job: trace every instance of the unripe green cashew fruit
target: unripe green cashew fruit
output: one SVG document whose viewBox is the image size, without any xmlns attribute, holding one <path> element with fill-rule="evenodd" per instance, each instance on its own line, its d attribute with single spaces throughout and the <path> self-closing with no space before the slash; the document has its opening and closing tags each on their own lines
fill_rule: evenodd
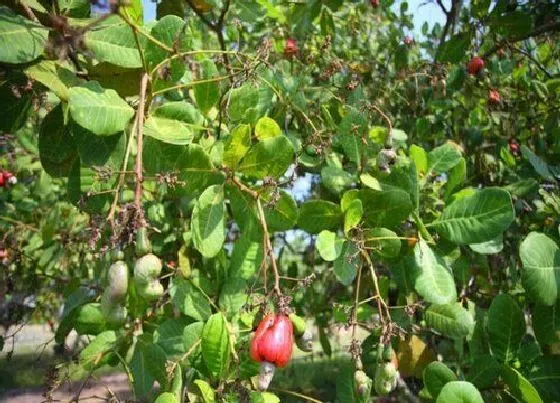
<svg viewBox="0 0 560 403">
<path fill-rule="evenodd" d="M 383 362 L 378 364 L 375 375 L 375 390 L 378 395 L 383 396 L 388 394 L 393 391 L 396 387 L 399 374 L 395 366 L 392 362 Z"/>
<path fill-rule="evenodd" d="M 158 257 L 152 254 L 148 254 L 136 260 L 134 270 L 134 278 L 137 291 L 140 297 L 146 300 L 151 301 L 158 299 L 163 293 L 163 287 L 159 282 L 158 276 L 160 275 L 162 268 L 162 262 Z"/>
<path fill-rule="evenodd" d="M 365 372 L 361 370 L 357 370 L 354 374 L 354 378 L 355 386 L 357 392 L 360 396 L 364 396 L 368 395 L 371 388 L 372 382 Z"/>
<path fill-rule="evenodd" d="M 147 229 L 146 227 L 139 227 L 136 232 L 136 242 L 135 251 L 137 257 L 141 257 L 151 253 L 152 249 L 151 244 L 149 240 Z"/>
<path fill-rule="evenodd" d="M 125 301 L 127 296 L 129 274 L 127 265 L 124 261 L 118 260 L 109 267 L 107 275 L 107 280 L 108 286 L 105 291 L 110 302 L 114 303 L 121 303 Z"/>
<path fill-rule="evenodd" d="M 293 325 L 294 336 L 300 336 L 304 334 L 306 330 L 306 324 L 304 319 L 293 313 L 288 316 L 289 317 Z"/>
<path fill-rule="evenodd" d="M 311 352 L 313 349 L 313 338 L 312 334 L 310 330 L 306 330 L 301 336 L 296 336 L 296 344 L 300 350 L 304 351 L 305 352 Z"/>
<path fill-rule="evenodd" d="M 74 327 L 77 333 L 81 335 L 96 335 L 102 332 L 105 328 L 105 316 L 102 311 L 101 307 L 99 303 L 89 303 L 78 308 L 78 312 L 76 318 Z"/>
<path fill-rule="evenodd" d="M 124 253 L 120 247 L 117 247 L 111 251 L 111 258 L 113 262 L 121 261 L 124 260 L 125 256 Z"/>
</svg>

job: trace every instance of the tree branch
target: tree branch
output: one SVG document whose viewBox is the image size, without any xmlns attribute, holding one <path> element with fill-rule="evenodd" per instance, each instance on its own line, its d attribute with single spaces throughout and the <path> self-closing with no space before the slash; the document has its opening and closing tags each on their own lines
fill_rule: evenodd
<svg viewBox="0 0 560 403">
<path fill-rule="evenodd" d="M 142 158 L 143 150 L 143 132 L 145 108 L 147 86 L 149 77 L 147 72 L 144 72 L 142 76 L 140 90 L 140 98 L 137 113 L 137 149 L 135 169 L 136 176 L 135 205 L 138 223 L 140 227 L 146 226 L 142 204 L 143 180 L 143 162 Z"/>
<path fill-rule="evenodd" d="M 223 34 L 224 23 L 226 15 L 229 10 L 230 6 L 230 0 L 226 0 L 224 5 L 216 22 L 211 21 L 194 5 L 193 0 L 185 0 L 189 6 L 201 20 L 212 31 L 216 34 L 221 50 L 225 52 L 226 50 L 225 40 Z M 231 66 L 229 60 L 228 53 L 223 53 L 222 56 L 225 67 L 227 72 L 230 77 L 232 73 Z"/>
<path fill-rule="evenodd" d="M 512 37 L 498 42 L 491 48 L 483 54 L 482 58 L 487 58 L 496 52 L 506 44 L 511 44 L 525 40 L 530 38 L 536 36 L 546 33 L 560 31 L 560 21 L 552 23 L 545 24 L 526 34 Z"/>
</svg>

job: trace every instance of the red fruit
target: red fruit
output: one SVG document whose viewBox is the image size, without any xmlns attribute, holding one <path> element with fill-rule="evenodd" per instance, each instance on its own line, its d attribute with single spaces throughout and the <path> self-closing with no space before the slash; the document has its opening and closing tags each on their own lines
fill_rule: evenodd
<svg viewBox="0 0 560 403">
<path fill-rule="evenodd" d="M 414 39 L 410 36 L 406 35 L 408 36 L 405 36 L 403 41 L 405 45 L 410 45 L 414 43 Z"/>
<path fill-rule="evenodd" d="M 489 93 L 488 98 L 488 102 L 491 104 L 496 105 L 500 103 L 501 99 L 499 92 L 496 90 L 490 90 Z"/>
<path fill-rule="evenodd" d="M 250 353 L 252 359 L 258 362 L 267 362 L 281 368 L 286 366 L 291 357 L 293 345 L 293 326 L 289 317 L 283 314 L 278 314 L 270 313 L 261 321 L 251 342 Z"/>
<path fill-rule="evenodd" d="M 6 186 L 9 184 L 13 185 L 17 183 L 17 179 L 12 173 L 5 171 L 0 174 L 1 179 L 0 182 L 0 186 Z"/>
<path fill-rule="evenodd" d="M 284 51 L 284 55 L 289 58 L 290 58 L 297 54 L 299 50 L 298 47 L 297 42 L 296 40 L 292 38 L 288 38 L 286 41 Z"/>
<path fill-rule="evenodd" d="M 374 7 L 376 8 L 379 7 L 380 3 L 380 0 L 370 0 L 370 4 Z"/>
<path fill-rule="evenodd" d="M 509 142 L 509 148 L 511 153 L 516 156 L 519 155 L 520 149 L 519 145 L 515 139 L 511 139 Z"/>
<path fill-rule="evenodd" d="M 485 64 L 483 59 L 478 56 L 474 56 L 469 62 L 467 66 L 467 70 L 469 74 L 474 75 L 478 74 L 484 67 Z"/>
</svg>

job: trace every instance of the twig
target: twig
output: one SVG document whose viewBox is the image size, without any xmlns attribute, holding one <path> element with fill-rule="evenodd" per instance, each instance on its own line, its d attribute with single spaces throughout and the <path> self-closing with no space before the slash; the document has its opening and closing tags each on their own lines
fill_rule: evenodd
<svg viewBox="0 0 560 403">
<path fill-rule="evenodd" d="M 143 180 L 143 162 L 142 158 L 143 150 L 143 126 L 147 86 L 149 77 L 147 72 L 144 72 L 142 76 L 140 90 L 140 98 L 137 113 L 137 136 L 136 140 L 137 144 L 136 164 L 135 166 L 136 178 L 135 205 L 138 222 L 141 227 L 146 226 L 142 204 Z"/>
<path fill-rule="evenodd" d="M 154 96 L 159 95 L 171 91 L 191 87 L 199 84 L 203 84 L 222 81 L 223 80 L 232 78 L 240 74 L 245 72 L 245 70 L 240 71 L 230 75 L 217 77 L 209 79 L 194 81 L 166 88 L 156 91 L 151 94 Z"/>
<path fill-rule="evenodd" d="M 127 173 L 126 168 L 128 164 L 128 160 L 132 149 L 133 139 L 136 132 L 137 123 L 139 122 L 135 118 L 129 135 L 127 148 L 125 154 L 122 171 L 120 173 L 119 179 L 113 202 L 109 211 L 107 219 L 113 226 L 114 222 L 114 216 L 118 202 L 119 196 L 119 191 L 123 184 L 124 184 L 124 180 Z"/>
<path fill-rule="evenodd" d="M 304 399 L 306 401 L 314 403 L 323 403 L 322 401 L 318 400 L 306 395 L 293 391 L 282 389 L 269 389 L 272 391 L 280 393 L 283 393 Z"/>
<path fill-rule="evenodd" d="M 360 264 L 358 268 L 358 270 L 356 288 L 355 300 L 352 312 L 352 342 L 354 343 L 356 340 L 356 331 L 358 323 L 357 320 L 357 314 L 359 303 L 359 298 L 360 288 L 362 269 L 362 265 Z"/>
<path fill-rule="evenodd" d="M 38 23 L 39 23 L 39 20 L 38 19 L 31 8 L 22 0 L 19 1 L 19 2 L 25 13 L 33 22 Z"/>
<path fill-rule="evenodd" d="M 377 275 L 374 269 L 373 264 L 369 255 L 366 251 L 362 249 L 361 253 L 368 265 L 374 286 L 377 298 L 376 299 L 381 323 L 384 324 L 387 322 L 387 318 L 390 323 L 391 317 L 386 303 L 383 299 L 380 292 Z M 386 317 L 385 319 L 382 308 L 384 308 Z"/>
<path fill-rule="evenodd" d="M 259 197 L 256 198 L 259 220 L 263 229 L 263 240 L 265 248 L 265 255 L 269 257 L 271 264 L 274 276 L 274 286 L 273 291 L 278 296 L 282 295 L 280 288 L 280 279 L 278 270 L 276 260 L 270 239 L 270 237 L 263 208 Z"/>
<path fill-rule="evenodd" d="M 388 148 L 392 148 L 392 124 L 390 119 L 380 108 L 373 104 L 369 106 L 380 114 L 382 118 L 386 121 L 388 133 L 387 136 L 385 143 L 385 147 Z"/>
<path fill-rule="evenodd" d="M 270 260 L 275 280 L 274 281 L 274 285 L 273 292 L 280 296 L 282 295 L 280 287 L 280 278 L 273 248 L 271 242 L 265 215 L 262 206 L 259 193 L 249 188 L 232 174 L 231 180 L 240 190 L 248 194 L 256 200 L 258 216 L 261 225 L 263 229 L 263 241 L 265 254 Z M 264 267 L 265 285 L 266 288 L 266 267 Z"/>
</svg>

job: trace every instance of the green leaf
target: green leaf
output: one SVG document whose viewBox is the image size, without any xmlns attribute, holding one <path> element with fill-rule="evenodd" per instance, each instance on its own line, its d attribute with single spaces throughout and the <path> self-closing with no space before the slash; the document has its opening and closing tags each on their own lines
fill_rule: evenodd
<svg viewBox="0 0 560 403">
<path fill-rule="evenodd" d="M 471 314 L 458 303 L 450 303 L 452 304 L 440 305 L 431 305 L 425 312 L 425 318 L 427 326 L 432 328 L 443 335 L 454 338 L 460 338 L 468 336 L 474 331 L 474 321 Z"/>
<path fill-rule="evenodd" d="M 464 157 L 461 157 L 459 163 L 453 167 L 449 173 L 447 181 L 445 188 L 444 198 L 447 199 L 452 195 L 455 190 L 461 187 L 465 184 L 466 178 L 466 161 Z"/>
<path fill-rule="evenodd" d="M 467 33 L 461 33 L 454 35 L 447 41 L 442 45 L 439 54 L 438 61 L 442 62 L 459 63 L 463 58 L 467 52 L 470 45 L 471 39 L 470 35 Z"/>
<path fill-rule="evenodd" d="M 238 126 L 232 130 L 224 145 L 224 150 L 223 161 L 224 165 L 232 169 L 236 169 L 238 164 L 245 155 L 251 146 L 251 129 L 250 125 L 244 125 L 246 124 Z"/>
<path fill-rule="evenodd" d="M 240 163 L 238 168 L 239 172 L 254 178 L 261 179 L 268 176 L 275 178 L 279 177 L 284 173 L 293 161 L 294 150 L 292 145 L 288 138 L 283 135 L 263 140 L 252 146 Z"/>
<path fill-rule="evenodd" d="M 72 117 L 79 125 L 98 135 L 112 135 L 123 130 L 134 114 L 134 110 L 122 99 L 118 95 L 115 90 L 106 90 L 101 87 L 99 83 L 90 81 L 84 84 L 80 87 L 72 87 L 69 91 L 69 106 Z"/>
<path fill-rule="evenodd" d="M 280 127 L 275 120 L 268 117 L 261 117 L 257 122 L 255 129 L 255 135 L 259 140 L 263 140 L 269 138 L 276 137 L 282 135 L 282 131 Z"/>
<path fill-rule="evenodd" d="M 112 136 L 97 136 L 72 121 L 69 124 L 69 128 L 78 151 L 82 164 L 86 166 L 106 167 L 114 173 L 120 171 L 125 153 L 126 143 L 126 137 L 122 133 Z"/>
<path fill-rule="evenodd" d="M 425 174 L 428 172 L 428 155 L 425 150 L 421 147 L 414 144 L 409 147 L 409 158 L 412 160 L 416 167 L 416 170 L 418 173 Z"/>
<path fill-rule="evenodd" d="M 555 355 L 539 357 L 533 364 L 531 370 L 526 373 L 526 378 L 538 391 L 542 399 L 546 402 L 551 402 L 560 400 L 560 362 Z"/>
<path fill-rule="evenodd" d="M 229 335 L 227 322 L 222 313 L 216 313 L 209 318 L 203 329 L 201 343 L 203 357 L 206 365 L 213 377 L 219 378 L 225 375 L 229 362 L 230 347 L 229 340 Z"/>
<path fill-rule="evenodd" d="M 321 174 L 322 184 L 328 189 L 334 193 L 339 194 L 354 183 L 354 179 L 353 175 L 352 175 L 341 168 L 329 166 L 322 167 Z"/>
<path fill-rule="evenodd" d="M 175 277 L 170 288 L 170 294 L 174 304 L 177 309 L 186 315 L 196 320 L 206 320 L 211 314 L 211 307 L 207 298 L 195 287 L 187 280 L 177 277 Z"/>
<path fill-rule="evenodd" d="M 359 226 L 362 219 L 363 213 L 363 208 L 361 200 L 355 199 L 350 202 L 344 212 L 344 232 L 346 235 L 353 229 Z"/>
<path fill-rule="evenodd" d="M 521 148 L 522 155 L 528 160 L 538 174 L 545 179 L 550 181 L 554 181 L 554 177 L 550 171 L 547 163 L 540 158 L 530 149 L 526 145 L 522 145 Z"/>
<path fill-rule="evenodd" d="M 339 257 L 342 253 L 343 247 L 345 241 L 343 238 L 339 238 L 336 233 L 326 230 L 324 230 L 319 233 L 315 245 L 322 259 L 329 261 L 333 261 Z"/>
<path fill-rule="evenodd" d="M 126 68 L 142 68 L 142 62 L 140 57 L 132 28 L 127 24 L 119 16 L 111 16 L 101 25 L 86 33 L 85 38 L 85 43 L 88 49 L 92 51 L 96 59 L 100 62 L 105 62 Z M 141 43 L 145 42 L 143 36 L 139 35 Z"/>
<path fill-rule="evenodd" d="M 524 316 L 522 311 L 515 301 L 508 294 L 501 294 L 494 298 L 488 311 L 487 331 L 489 338 L 490 349 L 494 358 L 501 362 L 510 362 L 516 355 L 521 341 L 526 331 L 526 326 Z"/>
<path fill-rule="evenodd" d="M 387 190 L 379 191 L 371 189 L 364 189 L 360 191 L 359 197 L 362 202 L 364 209 L 364 220 L 367 225 L 371 227 L 377 227 L 394 228 L 407 218 L 410 213 L 415 209 L 408 192 L 395 188 Z"/>
<path fill-rule="evenodd" d="M 355 108 L 349 107 L 346 114 L 340 122 L 335 139 L 339 141 L 345 154 L 351 162 L 357 165 L 361 164 L 362 153 L 364 152 L 364 143 L 363 145 L 361 135 L 367 132 L 367 121 L 362 113 Z"/>
<path fill-rule="evenodd" d="M 61 177 L 68 176 L 78 158 L 76 146 L 72 137 L 68 126 L 65 122 L 62 104 L 59 104 L 46 115 L 41 124 L 39 130 L 39 150 L 41 163 L 45 171 L 50 175 L 54 177 Z"/>
<path fill-rule="evenodd" d="M 454 280 L 452 275 L 445 265 L 445 262 L 437 256 L 423 239 L 419 239 L 414 249 L 414 266 L 410 268 L 413 272 L 414 286 L 416 290 L 427 302 L 441 305 L 454 302 L 456 298 L 456 292 Z"/>
<path fill-rule="evenodd" d="M 521 261 L 523 265 L 522 275 L 522 279 L 524 287 L 531 298 L 541 304 L 550 306 L 554 305 L 558 298 L 560 283 L 560 250 L 555 242 L 544 234 L 536 232 L 530 232 L 526 238 L 521 242 L 519 250 Z"/>
<path fill-rule="evenodd" d="M 191 225 L 194 245 L 205 257 L 214 257 L 222 250 L 222 246 L 225 240 L 225 215 L 224 190 L 222 185 L 212 185 L 205 190 L 200 196 L 193 210 Z"/>
<path fill-rule="evenodd" d="M 68 101 L 69 95 L 69 87 L 80 84 L 80 80 L 76 77 L 72 71 L 61 66 L 53 61 L 43 60 L 25 69 L 25 74 L 32 79 L 38 81 L 50 90 L 63 101 Z"/>
<path fill-rule="evenodd" d="M 84 349 L 80 353 L 79 357 L 81 366 L 86 370 L 90 371 L 98 367 L 106 361 L 102 360 L 116 347 L 117 337 L 115 331 L 106 331 L 101 333 Z"/>
<path fill-rule="evenodd" d="M 146 137 L 144 147 L 144 167 L 147 174 L 154 175 L 167 172 L 178 173 L 178 180 L 180 183 L 174 191 L 190 194 L 201 192 L 209 186 L 215 184 L 221 184 L 224 180 L 224 175 L 213 166 L 209 156 L 199 144 L 191 144 L 187 147 L 167 144 L 152 138 Z"/>
<path fill-rule="evenodd" d="M 398 256 L 401 248 L 401 242 L 396 233 L 385 228 L 364 229 L 363 238 L 365 245 L 371 253 L 384 258 L 393 258 Z"/>
<path fill-rule="evenodd" d="M 467 375 L 467 380 L 479 388 L 488 388 L 496 381 L 500 373 L 500 369 L 501 365 L 490 355 L 482 355 L 475 359 Z"/>
<path fill-rule="evenodd" d="M 457 146 L 451 143 L 447 143 L 443 145 L 436 148 L 429 152 L 428 157 L 428 176 L 432 173 L 439 174 L 449 171 L 459 163 L 462 157 L 460 152 Z"/>
<path fill-rule="evenodd" d="M 192 141 L 194 134 L 189 125 L 178 120 L 155 116 L 151 116 L 145 121 L 144 134 L 169 144 L 182 145 L 188 144 Z"/>
<path fill-rule="evenodd" d="M 219 306 L 225 313 L 231 316 L 239 313 L 241 309 L 248 301 L 247 288 L 247 282 L 245 279 L 233 276 L 230 276 L 222 287 L 219 299 Z"/>
<path fill-rule="evenodd" d="M 180 403 L 179 401 L 173 393 L 169 392 L 165 392 L 160 394 L 157 398 L 154 403 Z"/>
<path fill-rule="evenodd" d="M 36 24 L 17 14 L 8 7 L 0 6 L 0 62 L 16 64 L 29 62 L 37 58 L 43 53 L 48 35 L 48 30 L 40 25 Z"/>
<path fill-rule="evenodd" d="M 557 299 L 555 304 L 551 306 L 548 306 L 540 304 L 535 304 L 532 308 L 532 323 L 536 338 L 541 346 L 549 345 L 560 342 L 560 299 Z"/>
<path fill-rule="evenodd" d="M 434 361 L 427 365 L 423 372 L 423 376 L 424 384 L 433 399 L 437 399 L 442 389 L 448 382 L 452 382 L 457 380 L 456 375 L 444 364 L 442 362 Z"/>
<path fill-rule="evenodd" d="M 153 115 L 156 116 L 180 121 L 190 126 L 193 130 L 203 128 L 204 118 L 198 109 L 190 103 L 183 101 L 176 101 L 174 102 L 167 102 L 153 110 Z"/>
<path fill-rule="evenodd" d="M 516 370 L 504 364 L 501 366 L 501 377 L 508 386 L 510 391 L 518 401 L 536 403 L 543 402 L 538 392 L 532 384 Z"/>
<path fill-rule="evenodd" d="M 86 18 L 90 16 L 90 11 L 91 5 L 89 0 L 57 0 L 59 9 L 61 14 L 71 17 L 76 18 Z"/>
<path fill-rule="evenodd" d="M 263 244 L 262 241 L 253 241 L 250 235 L 247 231 L 243 231 L 240 238 L 235 242 L 231 256 L 229 272 L 231 276 L 238 276 L 246 280 L 251 278 L 257 273 L 261 266 L 264 256 Z"/>
<path fill-rule="evenodd" d="M 243 120 L 246 117 L 249 110 L 257 107 L 259 100 L 259 89 L 246 82 L 245 84 L 238 88 L 232 89 L 229 94 L 228 109 L 228 117 L 233 121 Z"/>
<path fill-rule="evenodd" d="M 292 229 L 295 225 L 297 221 L 298 215 L 297 205 L 291 195 L 287 191 L 281 190 L 276 193 L 273 192 L 261 194 L 263 209 L 269 232 L 284 231 Z"/>
<path fill-rule="evenodd" d="M 166 355 L 162 347 L 156 344 L 145 344 L 141 342 L 137 342 L 136 348 L 140 348 L 142 354 L 144 358 L 146 372 L 152 377 L 156 379 L 162 387 L 166 387 L 168 380 L 166 369 Z"/>
<path fill-rule="evenodd" d="M 257 392 L 251 391 L 250 394 L 249 399 L 250 397 L 250 403 L 280 403 L 280 399 L 275 395 L 269 392 Z"/>
<path fill-rule="evenodd" d="M 0 86 L 0 104 L 4 106 L 0 115 L 0 131 L 15 133 L 25 124 L 30 111 L 32 107 L 32 93 L 24 93 L 19 96 L 14 91 L 14 85 L 25 85 L 26 77 L 18 74 L 15 76 L 8 76 L 10 79 L 4 81 Z"/>
<path fill-rule="evenodd" d="M 200 347 L 194 347 L 201 343 L 200 342 L 204 324 L 203 322 L 196 322 L 190 324 L 184 328 L 183 335 L 183 349 L 186 353 L 190 353 L 191 357 L 195 355 L 200 351 Z"/>
<path fill-rule="evenodd" d="M 490 25 L 493 31 L 505 36 L 520 36 L 528 34 L 532 28 L 532 16 L 528 13 L 516 10 L 507 14 L 496 16 L 490 21 Z"/>
<path fill-rule="evenodd" d="M 448 382 L 442 389 L 435 403 L 485 403 L 480 393 L 472 383 L 463 381 L 454 381 L 452 382 Z"/>
<path fill-rule="evenodd" d="M 136 398 L 143 398 L 147 397 L 151 390 L 155 379 L 148 370 L 149 363 L 147 362 L 147 358 L 143 350 L 143 346 L 149 345 L 149 337 L 146 335 L 141 335 L 137 340 L 131 360 L 130 364 L 130 369 L 133 376 L 133 387 Z M 144 337 L 148 340 L 143 341 Z"/>
<path fill-rule="evenodd" d="M 446 238 L 458 244 L 471 244 L 489 241 L 496 237 L 509 227 L 515 217 L 510 194 L 506 191 L 496 188 L 487 188 L 457 200 L 444 209 L 442 216 L 437 220 L 425 226 L 433 228 Z"/>
<path fill-rule="evenodd" d="M 495 238 L 491 240 L 482 243 L 472 244 L 468 246 L 475 252 L 486 255 L 493 254 L 497 254 L 503 250 L 503 235 L 501 234 Z"/>
<path fill-rule="evenodd" d="M 150 33 L 153 37 L 167 46 L 177 52 L 182 52 L 190 50 L 191 41 L 187 34 L 190 33 L 188 28 L 185 27 L 186 22 L 180 17 L 173 15 L 167 15 L 160 19 L 152 28 Z M 151 41 L 148 41 L 145 49 L 145 57 L 150 68 L 154 67 L 170 56 L 168 52 L 159 45 Z M 176 59 L 171 62 L 170 66 L 165 66 L 171 68 L 171 78 L 174 82 L 178 80 L 183 76 L 185 69 L 184 61 Z"/>
<path fill-rule="evenodd" d="M 298 227 L 309 233 L 314 234 L 321 232 L 323 230 L 332 230 L 337 229 L 340 225 L 342 217 L 342 213 L 338 205 L 329 201 L 321 200 L 309 200 L 302 205 L 299 212 L 298 223 L 297 222 Z"/>
<path fill-rule="evenodd" d="M 218 101 L 220 97 L 219 88 L 219 84 L 218 80 L 213 82 L 202 83 L 194 85 L 193 90 L 197 105 L 203 113 L 207 113 Z M 209 60 L 203 60 L 200 64 L 200 73 L 197 79 L 199 81 L 209 80 L 218 77 L 219 73 L 217 68 L 213 61 Z"/>
<path fill-rule="evenodd" d="M 358 267 L 360 263 L 359 251 L 352 242 L 345 242 L 342 248 L 342 250 L 338 258 L 334 262 L 334 273 L 336 277 L 342 284 L 347 286 L 352 283 L 357 274 Z"/>
<path fill-rule="evenodd" d="M 214 403 L 215 401 L 215 394 L 213 389 L 207 382 L 203 380 L 198 379 L 193 382 L 196 386 L 198 389 L 198 391 L 203 403 Z"/>
<path fill-rule="evenodd" d="M 184 339 L 183 335 L 184 329 L 189 323 L 187 319 L 182 317 L 175 319 L 168 319 L 157 328 L 154 333 L 154 342 L 161 346 L 167 355 L 171 357 L 183 354 L 187 351 L 184 350 Z"/>
</svg>

